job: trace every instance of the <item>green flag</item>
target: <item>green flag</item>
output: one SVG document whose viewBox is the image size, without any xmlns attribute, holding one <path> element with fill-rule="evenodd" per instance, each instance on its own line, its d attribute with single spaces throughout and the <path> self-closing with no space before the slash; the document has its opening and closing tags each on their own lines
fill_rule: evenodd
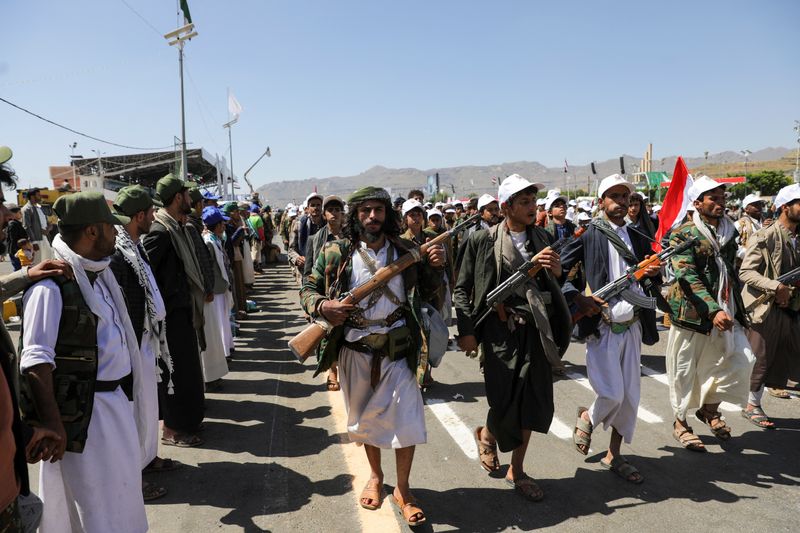
<svg viewBox="0 0 800 533">
<path fill-rule="evenodd" d="M 183 12 L 186 23 L 192 23 L 192 21 L 189 9 L 187 0 L 180 0 L 180 7 Z"/>
</svg>

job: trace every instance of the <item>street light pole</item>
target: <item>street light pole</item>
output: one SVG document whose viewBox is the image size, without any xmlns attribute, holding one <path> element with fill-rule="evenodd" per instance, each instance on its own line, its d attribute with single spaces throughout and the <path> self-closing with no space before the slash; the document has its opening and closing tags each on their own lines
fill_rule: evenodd
<svg viewBox="0 0 800 533">
<path fill-rule="evenodd" d="M 750 150 L 746 149 L 740 152 L 744 157 L 745 159 L 745 171 L 744 175 L 745 181 L 745 192 L 747 192 L 747 182 L 748 166 L 748 162 L 749 156 L 752 152 Z"/>
<path fill-rule="evenodd" d="M 194 28 L 193 24 L 190 23 L 164 35 L 164 38 L 168 40 L 168 44 L 171 46 L 177 45 L 179 52 L 179 64 L 181 107 L 181 180 L 187 180 L 188 166 L 186 147 L 185 113 L 184 94 L 184 78 L 183 71 L 184 53 L 183 49 L 186 41 L 190 40 L 198 35 Z"/>
<path fill-rule="evenodd" d="M 800 121 L 795 119 L 794 131 L 797 132 L 797 142 L 798 146 L 796 154 L 796 165 L 794 173 L 794 179 L 795 183 L 800 183 Z"/>
</svg>

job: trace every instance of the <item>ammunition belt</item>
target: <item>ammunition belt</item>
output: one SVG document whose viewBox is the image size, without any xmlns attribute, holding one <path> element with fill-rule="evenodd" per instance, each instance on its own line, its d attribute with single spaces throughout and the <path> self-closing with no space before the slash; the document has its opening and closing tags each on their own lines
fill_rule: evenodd
<svg viewBox="0 0 800 533">
<path fill-rule="evenodd" d="M 628 330 L 631 326 L 639 321 L 639 312 L 638 310 L 634 313 L 634 317 L 632 319 L 625 322 L 614 322 L 610 321 L 607 315 L 603 312 L 601 315 L 603 322 L 607 324 L 612 332 L 617 334 L 621 334 Z"/>
<path fill-rule="evenodd" d="M 357 307 L 345 321 L 345 326 L 357 329 L 364 329 L 371 326 L 388 327 L 403 318 L 403 307 L 399 307 L 383 319 L 368 319 L 364 317 L 364 309 Z"/>
</svg>

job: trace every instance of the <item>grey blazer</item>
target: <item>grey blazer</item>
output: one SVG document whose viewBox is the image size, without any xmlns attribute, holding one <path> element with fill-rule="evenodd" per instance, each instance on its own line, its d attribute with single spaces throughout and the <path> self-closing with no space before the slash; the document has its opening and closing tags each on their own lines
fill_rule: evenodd
<svg viewBox="0 0 800 533">
<path fill-rule="evenodd" d="M 21 211 L 23 216 L 22 219 L 22 223 L 28 235 L 29 241 L 41 241 L 43 230 L 38 212 L 39 208 L 34 206 L 29 202 L 22 207 Z"/>
</svg>

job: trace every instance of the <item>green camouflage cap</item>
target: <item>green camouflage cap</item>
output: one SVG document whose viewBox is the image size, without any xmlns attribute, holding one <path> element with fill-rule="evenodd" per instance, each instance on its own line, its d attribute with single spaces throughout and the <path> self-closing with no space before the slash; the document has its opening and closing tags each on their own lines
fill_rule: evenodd
<svg viewBox="0 0 800 533">
<path fill-rule="evenodd" d="M 114 211 L 118 214 L 126 216 L 132 216 L 141 211 L 149 210 L 151 206 L 160 207 L 164 206 L 160 201 L 151 197 L 147 189 L 140 185 L 130 185 L 120 189 L 113 205 Z"/>
<path fill-rule="evenodd" d="M 190 188 L 189 191 L 190 200 L 193 205 L 199 201 L 204 201 L 203 195 L 199 188 L 196 184 L 193 184 L 193 187 Z"/>
<path fill-rule="evenodd" d="M 353 204 L 362 202 L 368 200 L 379 200 L 391 204 L 391 199 L 387 191 L 382 188 L 371 186 L 367 186 L 356 191 L 349 197 L 348 204 Z"/>
<path fill-rule="evenodd" d="M 184 182 L 170 173 L 158 180 L 156 187 L 156 194 L 159 200 L 163 202 L 168 199 L 170 200 L 178 193 L 185 189 L 189 189 L 193 184 L 190 182 Z"/>
<path fill-rule="evenodd" d="M 239 208 L 237 202 L 233 201 L 229 202 L 228 202 L 223 205 L 222 210 L 226 215 L 239 210 Z"/>
<path fill-rule="evenodd" d="M 99 192 L 81 192 L 62 196 L 53 204 L 53 209 L 59 218 L 59 222 L 65 225 L 86 225 L 100 223 L 107 223 L 115 225 L 127 225 L 130 221 L 130 217 L 112 214 L 104 195 Z"/>
<path fill-rule="evenodd" d="M 0 164 L 5 163 L 11 159 L 13 155 L 11 148 L 7 146 L 0 146 Z"/>
</svg>

